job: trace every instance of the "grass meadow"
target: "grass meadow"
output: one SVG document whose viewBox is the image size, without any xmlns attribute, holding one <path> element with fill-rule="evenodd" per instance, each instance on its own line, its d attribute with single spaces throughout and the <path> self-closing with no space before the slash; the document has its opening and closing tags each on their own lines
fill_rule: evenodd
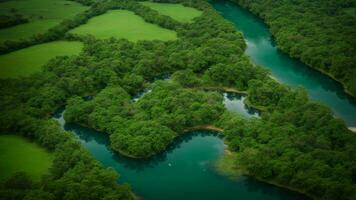
<svg viewBox="0 0 356 200">
<path fill-rule="evenodd" d="M 77 14 L 87 9 L 87 7 L 80 4 L 72 1 L 58 0 L 8 0 L 0 3 L 0 11 L 1 15 L 9 15 L 20 14 L 24 16 L 29 19 L 29 23 L 22 24 L 4 29 L 0 29 L 0 43 L 1 43 L 7 40 L 17 40 L 24 39 L 28 38 L 37 34 L 44 33 L 49 29 L 57 25 L 65 19 L 69 19 L 73 17 Z"/>
<path fill-rule="evenodd" d="M 80 26 L 70 31 L 69 33 L 81 35 L 92 35 L 99 39 L 104 39 L 113 37 L 118 39 L 123 38 L 127 39 L 131 41 L 146 40 L 164 40 L 162 41 L 175 40 L 177 37 L 176 32 L 174 31 L 163 28 L 157 25 L 145 22 L 144 19 L 130 11 L 124 10 L 111 10 L 104 14 L 93 18 L 89 20 L 86 24 Z"/>
<path fill-rule="evenodd" d="M 82 51 L 83 45 L 81 42 L 63 41 L 57 41 L 36 45 L 6 54 L 0 56 L 0 78 L 13 78 L 22 76 L 26 76 L 33 73 L 41 71 L 43 65 L 47 63 L 51 59 L 57 56 L 68 56 L 78 54 Z"/>
<path fill-rule="evenodd" d="M 11 135 L 0 135 L 0 181 L 5 179 L 17 172 L 24 172 L 28 174 L 31 178 L 35 180 L 39 179 L 42 175 L 46 173 L 50 167 L 52 163 L 52 155 L 44 149 L 24 138 L 19 136 Z"/>
</svg>

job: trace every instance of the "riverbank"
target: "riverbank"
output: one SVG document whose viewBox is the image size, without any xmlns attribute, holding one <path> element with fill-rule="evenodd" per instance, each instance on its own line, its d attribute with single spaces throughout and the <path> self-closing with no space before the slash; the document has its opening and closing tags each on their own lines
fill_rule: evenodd
<svg viewBox="0 0 356 200">
<path fill-rule="evenodd" d="M 231 151 L 225 148 L 224 153 L 215 163 L 214 166 L 218 173 L 224 176 L 226 176 L 232 179 L 236 179 L 243 175 L 244 174 L 246 174 L 242 169 L 237 167 L 234 157 L 236 157 L 236 153 Z"/>
<path fill-rule="evenodd" d="M 345 93 L 349 95 L 354 98 L 356 98 L 356 94 L 354 94 L 350 91 L 348 89 L 346 85 L 340 80 L 339 80 L 331 74 L 321 69 L 317 68 L 314 67 L 306 63 L 305 63 L 307 66 L 325 75 L 329 77 L 335 81 L 341 84 Z M 299 59 L 298 59 L 298 60 L 302 61 Z M 284 50 L 283 52 L 285 52 Z"/>
<path fill-rule="evenodd" d="M 209 90 L 216 90 L 225 92 L 234 93 L 242 94 L 246 95 L 249 93 L 246 91 L 242 91 L 235 88 L 225 87 L 199 87 L 196 89 Z"/>
<path fill-rule="evenodd" d="M 248 107 L 255 109 L 262 112 L 267 110 L 267 108 L 263 106 L 258 106 L 251 103 L 248 99 L 249 98 L 246 98 L 243 103 Z"/>
<path fill-rule="evenodd" d="M 356 133 L 356 127 L 348 127 L 348 129 L 355 133 Z"/>
<path fill-rule="evenodd" d="M 188 132 L 198 130 L 205 130 L 217 132 L 219 133 L 223 133 L 223 129 L 215 126 L 213 125 L 199 125 L 197 126 L 191 127 L 184 130 L 184 132 Z"/>
<path fill-rule="evenodd" d="M 269 180 L 264 179 L 253 176 L 241 167 L 238 167 L 236 159 L 237 153 L 238 152 L 231 152 L 230 150 L 226 149 L 225 149 L 223 155 L 218 159 L 214 165 L 215 169 L 219 174 L 227 177 L 231 179 L 236 180 L 240 178 L 242 176 L 247 176 L 252 177 L 259 181 L 267 183 L 281 188 L 288 189 L 288 190 L 302 194 L 312 199 L 319 199 L 315 196 L 313 196 L 303 191 L 293 187 L 280 184 L 275 181 Z"/>
<path fill-rule="evenodd" d="M 223 129 L 215 126 L 213 125 L 200 125 L 192 127 L 191 127 L 184 130 L 184 133 L 188 133 L 192 131 L 205 130 L 220 133 L 218 134 L 222 134 L 223 133 Z M 144 157 L 135 156 L 125 151 L 119 149 L 115 149 L 111 148 L 111 144 L 110 147 L 113 151 L 118 153 L 122 155 L 123 156 L 133 159 L 139 160 L 140 159 L 144 160 L 145 159 L 149 159 L 154 156 L 157 155 L 163 152 L 156 153 L 158 154 L 148 155 Z M 173 138 L 173 141 L 177 138 L 182 136 L 178 134 Z M 166 151 L 167 147 L 172 144 L 169 144 L 164 151 Z"/>
<path fill-rule="evenodd" d="M 281 46 L 281 45 L 277 43 L 276 37 L 276 33 L 269 31 L 274 39 L 277 49 L 288 55 L 288 56 L 297 60 L 304 64 L 308 67 L 322 74 L 327 76 L 335 81 L 340 84 L 341 84 L 342 87 L 344 92 L 348 95 L 354 98 L 356 98 L 356 93 L 351 92 L 348 88 L 345 82 L 337 78 L 332 74 L 320 68 L 318 68 L 310 64 L 311 63 L 304 62 L 300 56 L 292 56 L 290 52 L 286 49 Z M 228 0 L 231 2 L 238 5 L 247 10 L 255 16 L 262 20 L 267 26 L 270 31 L 272 28 L 270 24 L 260 13 L 256 12 L 253 11 L 250 7 L 245 5 L 239 1 L 237 0 Z"/>
</svg>

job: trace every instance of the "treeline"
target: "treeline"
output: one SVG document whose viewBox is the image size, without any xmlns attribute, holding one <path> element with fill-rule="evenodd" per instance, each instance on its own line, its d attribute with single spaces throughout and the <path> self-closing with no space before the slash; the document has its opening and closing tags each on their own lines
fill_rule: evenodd
<svg viewBox="0 0 356 200">
<path fill-rule="evenodd" d="M 57 200 L 64 199 L 81 200 L 114 199 L 120 199 L 124 200 L 131 199 L 135 199 L 128 185 L 118 185 L 117 182 L 119 175 L 111 169 L 106 169 L 93 158 L 70 133 L 64 131 L 55 120 L 39 119 L 24 113 L 27 111 L 31 113 L 30 108 L 21 107 L 5 111 L 3 109 L 0 114 L 0 132 L 5 133 L 15 133 L 30 139 L 50 151 L 54 156 L 54 160 L 48 174 L 43 177 L 40 181 L 34 181 L 26 174 L 21 172 L 17 173 L 0 183 L 0 199 L 9 200 L 25 199 L 28 200 Z"/>
<path fill-rule="evenodd" d="M 266 107 L 269 112 L 263 112 L 262 120 L 254 119 L 250 120 L 242 119 L 230 113 L 225 114 L 216 125 L 224 127 L 224 133 L 230 149 L 237 152 L 236 167 L 260 179 L 286 186 L 307 194 L 316 199 L 356 199 L 356 181 L 356 139 L 354 134 L 348 130 L 342 120 L 334 118 L 333 113 L 327 107 L 309 101 L 305 92 L 300 89 L 291 89 L 272 81 L 260 81 L 254 80 L 250 83 L 248 100 L 254 105 Z"/>
<path fill-rule="evenodd" d="M 304 90 L 300 89 L 292 89 L 272 80 L 268 72 L 252 64 L 247 57 L 243 55 L 246 45 L 241 34 L 212 9 L 207 2 L 198 0 L 190 1 L 180 1 L 204 11 L 202 15 L 189 24 L 180 24 L 169 18 L 165 19 L 178 34 L 178 40 L 169 42 L 153 41 L 140 41 L 135 43 L 118 39 L 98 40 L 90 37 L 78 38 L 85 43 L 84 50 L 80 55 L 71 57 L 58 57 L 50 61 L 44 68 L 43 72 L 19 79 L 0 80 L 0 107 L 1 111 L 0 124 L 4 131 L 31 134 L 42 127 L 36 121 L 54 124 L 48 120 L 59 107 L 66 106 L 65 117 L 68 122 L 73 122 L 105 132 L 110 135 L 111 147 L 115 150 L 132 157 L 148 157 L 165 150 L 172 140 L 188 128 L 200 125 L 214 124 L 224 129 L 229 148 L 237 153 L 237 167 L 244 168 L 247 174 L 299 190 L 308 194 L 325 199 L 353 199 L 355 195 L 356 171 L 355 136 L 350 133 L 342 121 L 334 118 L 330 110 L 320 105 L 310 102 Z M 63 130 L 60 138 L 65 138 L 64 144 L 70 142 L 70 147 L 62 146 L 60 158 L 71 162 L 59 163 L 58 177 L 60 184 L 76 180 L 75 184 L 57 186 L 39 187 L 57 198 L 77 199 L 78 194 L 90 195 L 91 193 L 98 198 L 106 194 L 120 195 L 103 189 L 108 184 L 109 188 L 124 187 L 119 193 L 125 198 L 125 187 L 112 184 L 113 177 L 108 175 L 110 182 L 93 182 L 84 180 L 88 176 L 97 178 L 92 174 L 104 174 L 109 172 L 95 173 L 91 157 L 72 158 L 82 154 L 70 148 L 81 149 L 80 145 L 72 141 L 72 136 L 62 136 Z M 263 108 L 262 119 L 246 120 L 226 112 L 222 103 L 223 98 L 218 93 L 201 90 L 206 86 L 215 87 L 230 87 L 248 92 L 247 102 L 253 106 Z M 134 1 L 110 1 L 92 4 L 91 10 L 98 8 L 100 13 L 112 8 L 123 8 L 131 10 L 140 15 L 147 21 L 158 24 L 162 23 L 157 11 L 145 16 L 139 9 L 143 7 Z M 51 144 L 59 125 L 43 126 L 45 131 L 39 131 L 35 138 L 48 135 L 44 141 Z M 141 97 L 136 103 L 132 97 L 149 88 L 153 90 Z M 156 78 L 171 74 L 171 80 L 157 81 Z M 96 186 L 101 193 L 95 193 L 91 185 Z M 22 127 L 33 127 L 27 131 L 23 131 Z M 62 173 L 65 169 L 74 171 L 69 173 Z M 71 192 L 67 196 L 63 195 L 67 190 Z M 55 145 L 55 151 L 62 145 Z"/>
<path fill-rule="evenodd" d="M 215 93 L 209 93 L 198 91 L 192 91 L 184 89 L 180 86 L 174 83 L 167 83 L 167 81 L 161 82 L 156 82 L 150 93 L 143 96 L 138 102 L 134 104 L 129 94 L 119 86 L 109 86 L 102 90 L 96 96 L 93 100 L 87 101 L 80 97 L 74 97 L 68 100 L 64 117 L 67 122 L 78 123 L 110 134 L 111 146 L 113 149 L 130 157 L 143 158 L 149 157 L 165 150 L 177 135 L 184 133 L 186 128 L 208 124 L 212 124 L 223 112 L 222 97 Z"/>
<path fill-rule="evenodd" d="M 264 19 L 270 27 L 272 33 L 275 37 L 278 45 L 282 50 L 288 53 L 293 57 L 298 59 L 310 66 L 326 73 L 343 84 L 345 88 L 351 95 L 356 96 L 356 36 L 356 15 L 355 17 L 356 2 L 352 0 L 338 1 L 340 0 L 302 0 L 294 1 L 272 0 L 234 0 L 234 1 L 247 8 Z"/>
<path fill-rule="evenodd" d="M 14 14 L 16 15 L 1 15 L 0 18 L 0 29 L 7 28 L 21 24 L 27 23 L 29 20 L 22 15 L 18 14 Z"/>
<path fill-rule="evenodd" d="M 105 13 L 109 9 L 107 4 L 103 3 L 104 4 L 95 4 L 87 10 L 82 13 L 80 13 L 71 19 L 65 20 L 58 25 L 49 29 L 46 33 L 38 34 L 28 38 L 15 41 L 11 40 L 4 41 L 0 45 L 0 54 L 4 54 L 13 51 L 24 48 L 34 45 L 38 44 L 57 40 L 66 38 L 67 39 L 73 39 L 70 37 L 66 37 L 66 33 L 70 30 L 80 25 L 85 23 L 92 17 Z"/>
</svg>

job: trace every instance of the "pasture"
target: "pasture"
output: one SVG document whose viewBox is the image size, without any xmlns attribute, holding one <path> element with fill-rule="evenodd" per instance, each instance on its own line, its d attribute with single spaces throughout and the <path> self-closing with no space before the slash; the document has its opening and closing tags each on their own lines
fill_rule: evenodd
<svg viewBox="0 0 356 200">
<path fill-rule="evenodd" d="M 47 63 L 51 59 L 57 56 L 68 56 L 78 54 L 82 51 L 83 45 L 81 42 L 60 41 L 51 42 L 37 45 L 36 45 L 6 54 L 0 56 L 0 78 L 13 78 L 22 76 L 26 76 L 33 73 L 41 71 L 43 65 Z"/>
<path fill-rule="evenodd" d="M 10 15 L 20 14 L 24 16 L 29 19 L 28 23 L 18 25 L 4 29 L 0 29 L 0 43 L 1 43 L 7 40 L 17 40 L 24 39 L 28 38 L 37 34 L 44 33 L 49 29 L 57 25 L 65 19 L 69 19 L 73 17 L 77 14 L 87 9 L 87 7 L 80 4 L 72 1 L 58 0 L 11 0 L 0 3 L 0 11 L 1 15 Z"/>
<path fill-rule="evenodd" d="M 202 13 L 203 12 L 194 8 L 184 6 L 180 4 L 163 3 L 147 2 L 140 2 L 144 5 L 149 7 L 154 10 L 158 11 L 161 15 L 165 15 L 170 17 L 180 22 L 187 23 L 192 22 L 194 18 L 199 17 Z"/>
<path fill-rule="evenodd" d="M 69 33 L 81 35 L 92 35 L 97 38 L 101 39 L 105 39 L 113 37 L 118 39 L 123 38 L 127 39 L 131 41 L 146 40 L 164 40 L 162 41 L 175 40 L 177 37 L 176 32 L 174 31 L 163 28 L 157 25 L 145 22 L 144 19 L 130 11 L 124 10 L 111 10 L 106 13 L 102 15 L 97 16 L 91 19 L 87 23 L 76 28 L 70 31 Z"/>
<path fill-rule="evenodd" d="M 52 155 L 42 148 L 36 144 L 31 142 L 23 137 L 12 135 L 0 135 L 0 181 L 5 179 L 17 172 L 24 172 L 28 174 L 31 178 L 35 180 L 39 179 L 42 175 L 46 173 L 50 167 L 52 163 Z"/>
</svg>

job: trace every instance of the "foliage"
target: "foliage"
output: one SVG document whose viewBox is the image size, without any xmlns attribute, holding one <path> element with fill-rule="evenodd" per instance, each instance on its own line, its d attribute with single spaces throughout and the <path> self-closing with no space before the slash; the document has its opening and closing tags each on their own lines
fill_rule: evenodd
<svg viewBox="0 0 356 200">
<path fill-rule="evenodd" d="M 65 116 L 66 122 L 74 122 L 100 130 L 111 134 L 111 145 L 113 149 L 128 156 L 137 157 L 149 157 L 163 151 L 172 141 L 177 134 L 183 133 L 185 129 L 199 125 L 210 124 L 217 119 L 223 110 L 222 103 L 222 97 L 215 93 L 197 92 L 184 89 L 178 85 L 173 83 L 166 83 L 166 81 L 156 82 L 151 92 L 140 98 L 136 105 L 134 104 L 127 92 L 118 86 L 109 86 L 104 89 L 92 100 L 87 101 L 80 97 L 74 97 L 69 100 L 66 109 Z"/>
<path fill-rule="evenodd" d="M 0 16 L 0 29 L 5 28 L 11 27 L 14 26 L 25 23 L 29 22 L 28 21 L 28 19 L 23 16 L 19 14 L 16 14 L 12 16 L 4 15 Z"/>
<path fill-rule="evenodd" d="M 112 148 L 124 154 L 125 155 L 137 157 L 149 157 L 165 150 L 168 144 L 170 144 L 175 136 L 175 134 L 172 130 L 165 126 L 163 126 L 156 122 L 152 121 L 137 121 L 133 120 L 128 122 L 121 128 L 117 129 L 115 133 L 111 135 L 110 139 L 112 143 Z"/>
<path fill-rule="evenodd" d="M 6 43 L 18 41 L 18 42 L 32 40 L 29 38 L 35 38 L 46 33 L 50 29 L 59 25 L 62 21 L 70 19 L 87 9 L 87 7 L 75 2 L 60 0 L 18 0 L 14 1 L 6 1 L 1 3 L 0 10 L 1 15 L 8 16 L 0 24 L 4 23 L 8 27 L 0 26 L 0 42 L 2 46 L 4 42 Z"/>
<path fill-rule="evenodd" d="M 72 135 L 62 130 L 54 120 L 38 119 L 32 117 L 24 113 L 25 109 L 23 107 L 20 112 L 16 109 L 9 116 L 10 110 L 6 113 L 1 113 L 0 122 L 1 132 L 15 132 L 32 140 L 44 147 L 53 152 L 54 156 L 53 163 L 48 175 L 34 185 L 27 175 L 22 173 L 16 174 L 0 184 L 0 199 L 58 199 L 96 199 L 100 198 L 107 199 L 133 199 L 128 185 L 117 185 L 118 174 L 111 170 L 105 169 L 84 150 L 78 142 L 74 140 Z"/>
<path fill-rule="evenodd" d="M 250 10 L 264 19 L 271 28 L 271 32 L 275 36 L 277 44 L 283 51 L 287 52 L 293 57 L 298 58 L 303 62 L 310 66 L 326 73 L 343 83 L 345 87 L 351 94 L 356 95 L 356 51 L 354 47 L 356 46 L 355 32 L 356 28 L 356 18 L 355 16 L 356 2 L 352 0 L 341 1 L 337 0 L 311 0 L 288 1 L 278 0 L 274 1 L 268 0 L 234 0 Z"/>
<path fill-rule="evenodd" d="M 0 63 L 1 67 L 0 78 L 8 78 L 26 76 L 33 73 L 41 71 L 41 67 L 45 64 L 51 59 L 57 56 L 69 56 L 79 54 L 83 46 L 82 43 L 78 42 L 60 41 L 55 41 L 57 42 L 52 42 L 33 46 L 3 55 L 0 55 Z"/>
<path fill-rule="evenodd" d="M 85 44 L 82 54 L 71 57 L 57 57 L 45 65 L 44 71 L 21 79 L 0 80 L 0 131 L 22 134 L 55 153 L 54 166 L 49 175 L 37 184 L 30 184 L 23 189 L 1 186 L 1 196 L 12 197 L 16 199 L 28 198 L 83 199 L 130 199 L 130 189 L 126 186 L 117 184 L 117 174 L 104 169 L 75 141 L 71 135 L 65 132 L 54 122 L 48 119 L 59 107 L 66 105 L 65 117 L 67 121 L 76 123 L 103 131 L 110 135 L 112 148 L 128 156 L 140 158 L 154 155 L 162 151 L 172 142 L 173 138 L 190 128 L 213 124 L 223 128 L 229 147 L 236 152 L 239 168 L 244 169 L 250 175 L 296 189 L 305 193 L 325 199 L 353 199 L 355 195 L 355 177 L 356 147 L 355 135 L 351 134 L 340 119 L 336 119 L 328 108 L 309 101 L 305 91 L 299 88 L 289 88 L 269 78 L 269 73 L 254 65 L 243 55 L 246 46 L 241 33 L 237 32 L 234 27 L 213 11 L 207 2 L 200 0 L 176 0 L 156 2 L 179 2 L 202 11 L 202 15 L 194 19 L 192 23 L 180 23 L 153 10 L 135 1 L 104 1 L 100 2 L 84 1 L 92 7 L 86 12 L 59 26 L 57 30 L 51 32 L 46 40 L 61 38 L 70 29 L 85 23 L 90 18 L 104 13 L 112 9 L 124 9 L 134 12 L 146 21 L 177 32 L 177 41 L 139 41 L 134 43 L 124 39 L 108 39 L 102 40 L 90 37 L 67 37 L 80 40 Z M 252 106 L 265 108 L 260 119 L 244 119 L 226 112 L 222 104 L 223 97 L 218 93 L 200 90 L 199 86 L 231 87 L 248 91 L 247 101 Z M 135 102 L 132 97 L 148 89 L 153 90 L 143 95 Z M 171 80 L 156 80 L 165 75 L 173 75 Z"/>
</svg>

